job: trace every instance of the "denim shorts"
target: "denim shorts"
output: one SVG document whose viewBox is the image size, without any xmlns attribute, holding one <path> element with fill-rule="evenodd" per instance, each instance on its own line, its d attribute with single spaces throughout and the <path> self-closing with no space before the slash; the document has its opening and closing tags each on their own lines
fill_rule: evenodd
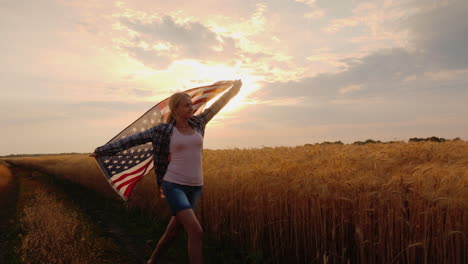
<svg viewBox="0 0 468 264">
<path fill-rule="evenodd" d="M 196 204 L 202 192 L 202 186 L 193 186 L 183 185 L 166 181 L 163 180 L 162 185 L 163 190 L 165 196 L 174 217 L 179 211 L 187 209 L 191 209 L 195 210 Z"/>
</svg>

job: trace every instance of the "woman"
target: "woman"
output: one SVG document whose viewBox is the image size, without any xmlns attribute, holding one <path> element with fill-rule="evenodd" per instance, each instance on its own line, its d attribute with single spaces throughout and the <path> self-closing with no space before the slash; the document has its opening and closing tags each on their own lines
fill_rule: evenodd
<svg viewBox="0 0 468 264">
<path fill-rule="evenodd" d="M 153 142 L 153 147 L 157 180 L 161 197 L 166 199 L 173 214 L 165 232 L 159 241 L 147 264 L 155 263 L 167 249 L 170 244 L 175 238 L 182 226 L 188 234 L 188 252 L 190 263 L 202 263 L 202 240 L 203 230 L 194 213 L 196 203 L 201 194 L 203 182 L 202 169 L 202 160 L 203 138 L 206 124 L 238 93 L 242 84 L 241 80 L 236 80 L 231 88 L 212 105 L 197 116 L 193 116 L 193 110 L 190 96 L 184 93 L 173 94 L 169 99 L 171 114 L 167 123 L 163 123 L 142 132 L 126 138 L 97 148 L 93 154 L 95 156 L 105 155 L 110 156 L 136 145 Z"/>
</svg>

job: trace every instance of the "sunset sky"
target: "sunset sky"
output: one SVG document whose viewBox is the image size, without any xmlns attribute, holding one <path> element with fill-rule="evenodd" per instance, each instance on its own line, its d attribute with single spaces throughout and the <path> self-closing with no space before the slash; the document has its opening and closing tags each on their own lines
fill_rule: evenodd
<svg viewBox="0 0 468 264">
<path fill-rule="evenodd" d="M 0 155 L 41 153 L 90 152 L 105 143 L 158 102 L 178 91 L 223 80 L 242 79 L 244 83 L 240 94 L 207 126 L 204 147 L 210 149 L 291 146 L 338 140 L 348 143 L 369 139 L 386 141 L 431 136 L 468 139 L 468 0 L 403 0 L 365 1 L 353 0 L 231 0 L 168 1 L 150 0 L 116 1 L 96 0 L 1 0 L 0 5 L 0 78 L 1 86 L 0 109 Z"/>
</svg>

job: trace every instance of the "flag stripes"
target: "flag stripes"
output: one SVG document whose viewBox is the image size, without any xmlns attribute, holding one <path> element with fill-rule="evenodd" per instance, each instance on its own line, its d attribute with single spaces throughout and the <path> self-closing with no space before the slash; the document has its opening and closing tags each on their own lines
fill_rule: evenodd
<svg viewBox="0 0 468 264">
<path fill-rule="evenodd" d="M 127 200 L 137 182 L 154 167 L 154 160 L 152 142 L 132 147 L 113 156 L 109 156 L 97 157 L 96 160 L 112 188 L 125 200 Z M 128 126 L 107 143 L 111 143 L 151 128 L 165 121 L 170 114 L 169 101 L 167 97 L 166 99 L 158 103 L 139 118 Z M 194 111 L 194 115 L 202 112 L 205 105 L 212 99 L 232 86 L 232 81 L 221 81 L 210 85 L 192 88 L 185 91 L 191 98 Z"/>
</svg>

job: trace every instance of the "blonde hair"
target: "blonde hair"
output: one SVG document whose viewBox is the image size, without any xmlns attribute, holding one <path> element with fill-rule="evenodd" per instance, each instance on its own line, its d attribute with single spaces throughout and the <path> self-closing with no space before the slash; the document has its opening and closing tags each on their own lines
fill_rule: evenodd
<svg viewBox="0 0 468 264">
<path fill-rule="evenodd" d="M 170 123 L 175 120 L 175 116 L 173 113 L 177 108 L 184 97 L 187 96 L 188 98 L 192 98 L 186 93 L 182 92 L 178 92 L 169 97 L 169 103 L 170 112 L 169 116 L 167 118 L 166 123 Z"/>
</svg>

